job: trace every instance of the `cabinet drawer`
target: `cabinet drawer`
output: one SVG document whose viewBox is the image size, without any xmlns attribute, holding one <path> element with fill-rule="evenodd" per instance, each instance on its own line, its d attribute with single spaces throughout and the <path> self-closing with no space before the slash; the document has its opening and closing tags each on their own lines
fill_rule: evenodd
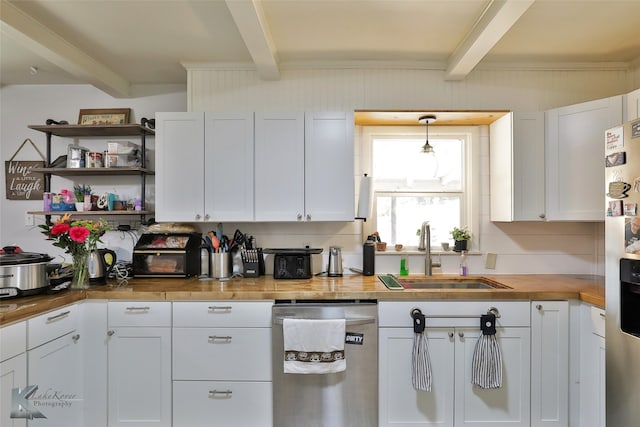
<svg viewBox="0 0 640 427">
<path fill-rule="evenodd" d="M 180 427 L 241 426 L 268 427 L 272 426 L 272 386 L 270 382 L 230 382 L 208 381 L 173 381 L 173 427 Z"/>
<path fill-rule="evenodd" d="M 78 318 L 80 309 L 78 305 L 70 305 L 27 320 L 28 337 L 27 342 L 27 348 L 31 349 L 59 337 L 74 331 L 77 327 Z"/>
<path fill-rule="evenodd" d="M 0 362 L 8 359 L 26 351 L 26 323 L 25 321 L 0 328 Z"/>
<path fill-rule="evenodd" d="M 267 328 L 174 328 L 172 344 L 173 348 L 173 378 L 180 380 L 248 380 L 271 381 L 271 329 Z"/>
<path fill-rule="evenodd" d="M 481 315 L 486 314 L 489 309 L 493 307 L 497 309 L 500 315 L 496 322 L 497 327 L 530 327 L 530 301 L 464 301 L 460 302 L 430 301 L 402 301 L 387 302 L 383 301 L 378 304 L 379 322 L 379 327 L 412 327 L 413 323 L 411 312 L 414 308 L 419 308 L 426 317 L 426 325 L 430 327 L 449 327 L 453 326 L 468 327 L 479 327 Z"/>
<path fill-rule="evenodd" d="M 605 311 L 599 308 L 595 307 L 591 307 L 591 321 L 592 333 L 604 338 L 605 338 Z"/>
<path fill-rule="evenodd" d="M 174 327 L 270 327 L 272 301 L 249 302 L 247 301 L 210 301 L 208 302 L 175 302 L 173 305 L 173 321 Z"/>
<path fill-rule="evenodd" d="M 155 326 L 171 326 L 171 303 L 169 302 L 127 301 L 129 302 L 108 302 L 108 324 L 110 327 L 117 326 L 130 326 L 134 327 Z"/>
</svg>

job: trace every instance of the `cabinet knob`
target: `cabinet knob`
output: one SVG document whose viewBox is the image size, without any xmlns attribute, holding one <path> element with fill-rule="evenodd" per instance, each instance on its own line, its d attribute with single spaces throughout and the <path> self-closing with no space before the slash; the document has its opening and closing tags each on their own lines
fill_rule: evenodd
<svg viewBox="0 0 640 427">
<path fill-rule="evenodd" d="M 539 218 L 541 219 L 545 219 L 546 217 L 547 216 L 543 213 L 541 213 L 540 215 L 539 213 Z"/>
<path fill-rule="evenodd" d="M 77 342 L 80 338 L 80 334 L 76 334 L 72 336 L 72 340 L 75 342 Z"/>
<path fill-rule="evenodd" d="M 112 330 L 108 330 L 110 331 L 107 331 L 107 335 L 109 336 L 113 336 L 115 333 L 116 332 Z"/>
<path fill-rule="evenodd" d="M 543 306 L 541 304 L 537 304 L 536 307 L 536 308 L 538 311 L 542 311 L 543 310 Z"/>
<path fill-rule="evenodd" d="M 204 219 L 206 220 L 204 221 L 209 221 L 210 217 L 210 216 L 209 214 L 205 214 Z"/>
<path fill-rule="evenodd" d="M 449 338 L 453 338 L 454 337 L 454 333 L 452 332 L 448 332 L 448 334 Z"/>
<path fill-rule="evenodd" d="M 297 219 L 298 221 L 302 220 L 302 214 L 298 213 L 300 214 L 297 214 Z"/>
<path fill-rule="evenodd" d="M 458 331 L 458 335 L 460 338 L 464 338 L 464 333 L 460 331 L 459 333 Z"/>
<path fill-rule="evenodd" d="M 311 220 L 311 215 L 309 214 L 306 215 L 306 220 L 309 221 Z"/>
</svg>

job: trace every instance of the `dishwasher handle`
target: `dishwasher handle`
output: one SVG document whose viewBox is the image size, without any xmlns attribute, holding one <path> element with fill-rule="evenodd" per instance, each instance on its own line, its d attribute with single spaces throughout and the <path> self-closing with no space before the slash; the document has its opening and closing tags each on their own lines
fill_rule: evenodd
<svg viewBox="0 0 640 427">
<path fill-rule="evenodd" d="M 362 318 L 353 318 L 345 319 L 346 326 L 352 326 L 368 324 L 376 322 L 376 318 L 372 317 L 364 317 Z M 285 318 L 298 319 L 293 317 L 273 317 L 273 325 L 282 325 Z M 329 319 L 307 319 L 310 320 L 331 320 Z"/>
</svg>

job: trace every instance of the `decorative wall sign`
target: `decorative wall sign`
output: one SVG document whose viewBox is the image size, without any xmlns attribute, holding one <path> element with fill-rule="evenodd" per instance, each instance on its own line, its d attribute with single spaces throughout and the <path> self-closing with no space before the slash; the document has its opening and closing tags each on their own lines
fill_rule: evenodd
<svg viewBox="0 0 640 427">
<path fill-rule="evenodd" d="M 626 163 L 626 153 L 624 152 L 616 152 L 618 153 L 613 153 L 606 156 L 605 161 L 605 165 L 606 167 L 610 167 L 622 165 Z"/>
<path fill-rule="evenodd" d="M 619 127 L 612 128 L 605 131 L 606 147 L 607 151 L 614 150 L 619 150 L 623 148 L 624 144 L 624 140 L 623 136 L 624 136 L 623 126 L 617 126 Z"/>
<path fill-rule="evenodd" d="M 9 160 L 5 162 L 5 171 L 6 199 L 13 200 L 42 200 L 44 188 L 44 174 L 33 172 L 33 168 L 40 168 L 44 167 L 44 156 L 33 142 L 29 139 L 25 139 L 20 146 Z M 39 161 L 14 160 L 16 156 L 25 145 L 26 143 L 30 143 L 43 160 Z"/>
<path fill-rule="evenodd" d="M 129 124 L 130 108 L 122 108 L 120 109 L 81 109 L 79 114 L 78 123 L 80 125 L 101 125 L 124 124 Z"/>
</svg>

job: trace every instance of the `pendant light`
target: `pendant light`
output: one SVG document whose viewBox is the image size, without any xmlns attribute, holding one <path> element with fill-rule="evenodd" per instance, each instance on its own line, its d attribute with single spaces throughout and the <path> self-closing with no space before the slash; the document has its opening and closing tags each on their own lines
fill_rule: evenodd
<svg viewBox="0 0 640 427">
<path fill-rule="evenodd" d="M 437 120 L 435 115 L 425 115 L 418 118 L 418 122 L 426 126 L 426 140 L 425 144 L 422 148 L 421 152 L 427 154 L 433 154 L 434 152 L 433 147 L 429 143 L 429 138 L 428 140 L 429 132 L 429 125 Z"/>
</svg>

